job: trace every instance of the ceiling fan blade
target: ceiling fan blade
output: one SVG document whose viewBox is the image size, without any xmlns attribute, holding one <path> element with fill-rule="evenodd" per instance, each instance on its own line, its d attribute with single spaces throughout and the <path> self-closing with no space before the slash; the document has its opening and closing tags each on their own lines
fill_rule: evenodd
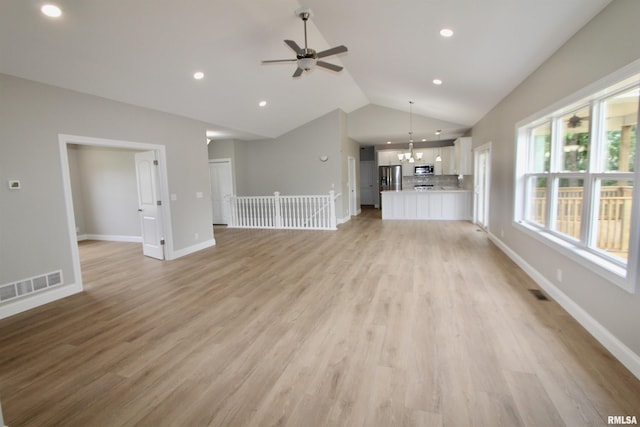
<svg viewBox="0 0 640 427">
<path fill-rule="evenodd" d="M 340 71 L 344 68 L 342 66 L 338 66 L 333 64 L 322 61 L 317 61 L 316 64 L 317 66 L 329 69 L 333 71 Z"/>
<path fill-rule="evenodd" d="M 297 54 L 301 54 L 303 53 L 303 49 L 301 49 L 295 41 L 291 40 L 284 40 L 285 43 Z"/>
<path fill-rule="evenodd" d="M 261 61 L 263 64 L 268 63 L 273 63 L 290 62 L 294 62 L 298 60 L 296 59 L 283 59 L 279 60 L 265 60 Z"/>
<path fill-rule="evenodd" d="M 302 69 L 298 67 L 294 73 L 293 73 L 292 77 L 298 77 L 303 73 L 303 69 Z"/>
<path fill-rule="evenodd" d="M 341 53 L 346 52 L 348 51 L 347 47 L 343 45 L 322 51 L 318 53 L 317 54 L 317 58 L 321 58 Z"/>
</svg>

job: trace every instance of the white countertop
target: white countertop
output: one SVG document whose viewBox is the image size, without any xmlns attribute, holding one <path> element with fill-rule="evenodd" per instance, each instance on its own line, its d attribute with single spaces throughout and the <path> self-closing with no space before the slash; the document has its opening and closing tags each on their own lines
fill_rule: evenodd
<svg viewBox="0 0 640 427">
<path fill-rule="evenodd" d="M 471 190 L 456 187 L 436 186 L 431 189 L 423 190 L 417 190 L 413 188 L 400 190 L 400 191 L 393 190 L 387 191 L 382 191 L 382 193 L 391 193 L 389 194 L 396 193 L 400 194 L 403 193 L 425 193 L 427 194 L 437 192 L 470 192 Z"/>
</svg>

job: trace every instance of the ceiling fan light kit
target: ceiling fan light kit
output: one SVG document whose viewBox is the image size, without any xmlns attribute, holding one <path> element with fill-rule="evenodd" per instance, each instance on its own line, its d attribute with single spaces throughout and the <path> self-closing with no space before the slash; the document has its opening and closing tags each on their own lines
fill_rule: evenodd
<svg viewBox="0 0 640 427">
<path fill-rule="evenodd" d="M 302 19 L 304 27 L 304 48 L 301 48 L 294 40 L 283 40 L 296 54 L 296 59 L 266 60 L 261 61 L 264 64 L 270 63 L 293 62 L 297 62 L 297 67 L 292 77 L 299 77 L 305 71 L 310 71 L 316 66 L 338 72 L 344 68 L 318 59 L 338 54 L 348 52 L 347 46 L 342 45 L 319 52 L 308 47 L 307 38 L 307 22 L 311 15 L 310 9 L 306 7 L 301 7 L 294 12 Z"/>
</svg>

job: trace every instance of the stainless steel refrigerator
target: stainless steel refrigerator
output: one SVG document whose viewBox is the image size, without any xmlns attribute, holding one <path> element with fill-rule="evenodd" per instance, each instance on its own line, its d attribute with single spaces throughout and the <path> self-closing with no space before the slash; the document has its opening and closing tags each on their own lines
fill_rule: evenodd
<svg viewBox="0 0 640 427">
<path fill-rule="evenodd" d="M 379 194 L 380 208 L 382 208 L 382 202 L 381 191 L 398 191 L 402 190 L 402 165 L 392 165 L 390 166 L 379 166 Z"/>
</svg>

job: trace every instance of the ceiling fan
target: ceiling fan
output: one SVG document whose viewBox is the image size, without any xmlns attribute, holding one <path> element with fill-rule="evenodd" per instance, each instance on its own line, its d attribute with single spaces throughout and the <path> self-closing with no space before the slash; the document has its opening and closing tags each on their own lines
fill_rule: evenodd
<svg viewBox="0 0 640 427">
<path fill-rule="evenodd" d="M 573 114 L 573 116 L 568 119 L 567 122 L 567 126 L 570 128 L 576 128 L 581 126 L 582 124 L 582 120 L 588 120 L 590 116 L 582 117 L 577 116 L 577 114 Z"/>
<path fill-rule="evenodd" d="M 291 77 L 299 77 L 304 71 L 308 71 L 316 66 L 325 68 L 337 72 L 341 71 L 343 67 L 320 60 L 322 58 L 341 53 L 347 52 L 347 47 L 342 45 L 319 52 L 317 52 L 313 49 L 307 47 L 307 22 L 310 17 L 310 9 L 306 8 L 300 8 L 295 12 L 302 20 L 304 24 L 304 49 L 299 46 L 294 40 L 283 40 L 296 54 L 296 59 L 267 60 L 263 60 L 262 63 L 297 62 L 297 68 Z"/>
</svg>

